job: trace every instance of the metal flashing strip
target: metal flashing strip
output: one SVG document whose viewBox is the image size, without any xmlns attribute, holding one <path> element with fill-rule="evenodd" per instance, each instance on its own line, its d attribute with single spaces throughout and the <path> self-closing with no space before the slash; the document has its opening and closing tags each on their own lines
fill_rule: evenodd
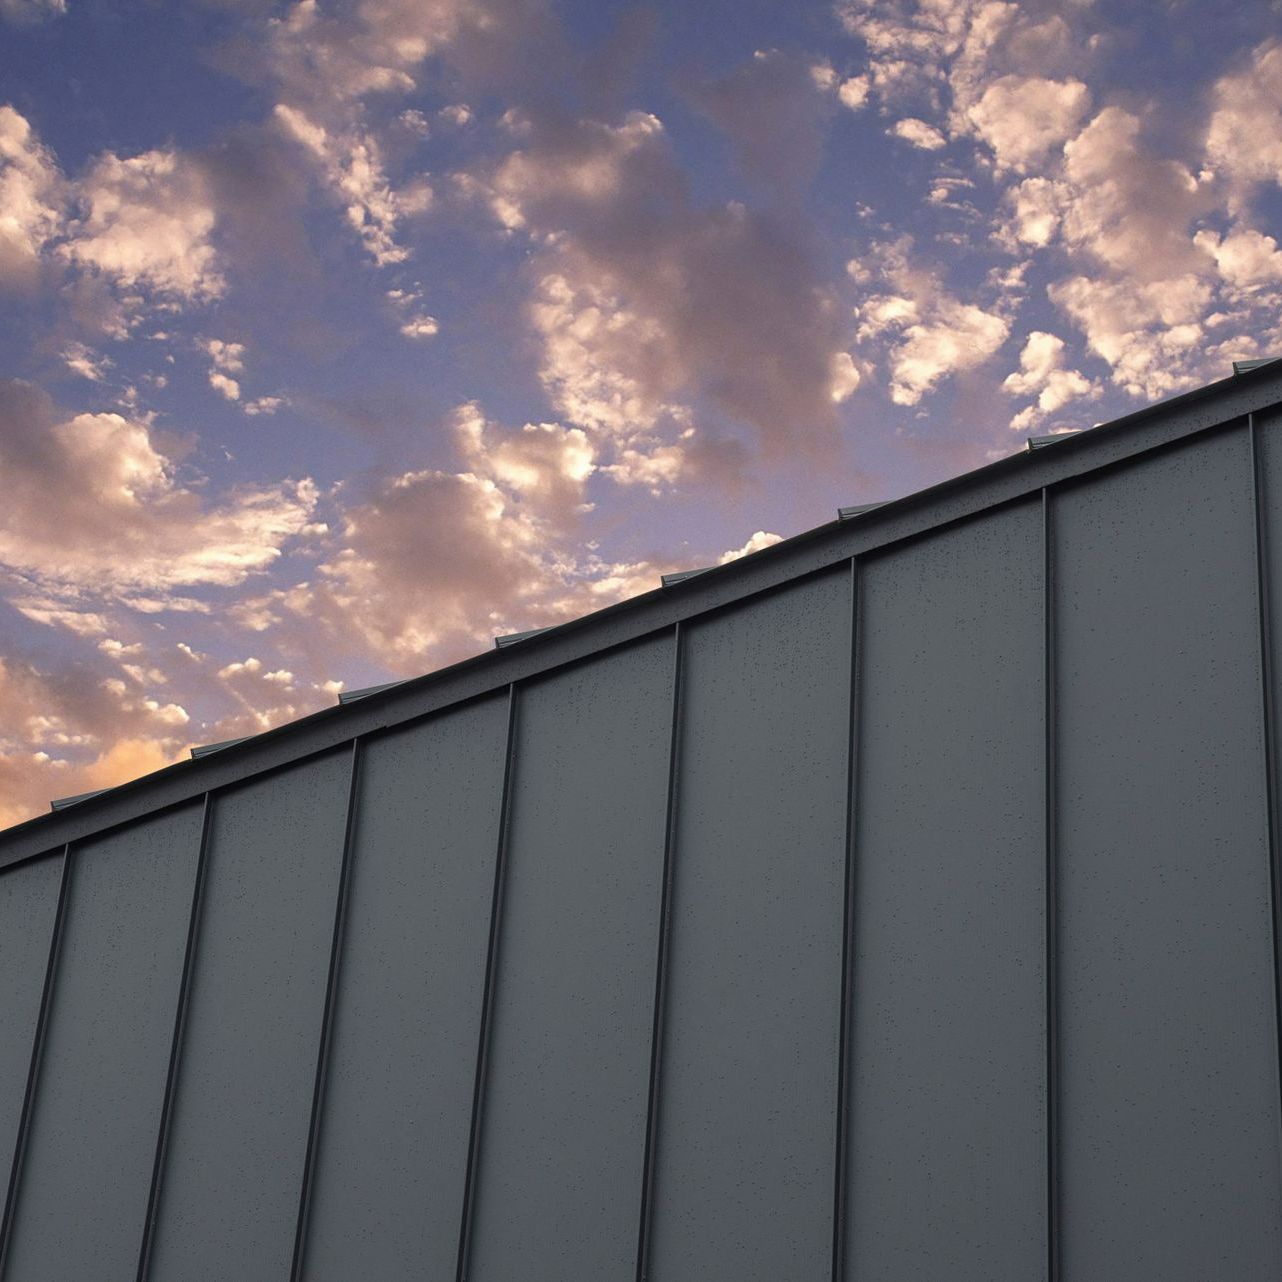
<svg viewBox="0 0 1282 1282">
<path fill-rule="evenodd" d="M 716 567 L 701 567 L 697 568 L 661 575 L 661 583 L 664 588 L 670 587 L 707 572 Z"/>
<path fill-rule="evenodd" d="M 70 796 L 64 798 L 51 800 L 50 805 L 51 812 L 63 811 L 83 802 L 105 794 L 111 789 L 98 789 L 81 794 Z"/>
<path fill-rule="evenodd" d="M 494 649 L 504 649 L 551 631 L 553 627 L 549 626 L 520 632 L 496 636 L 494 640 Z"/>
<path fill-rule="evenodd" d="M 1278 1087 L 1282 1092 L 1282 816 L 1279 811 L 1276 678 L 1273 651 L 1273 624 L 1270 586 L 1269 533 L 1257 425 L 1253 413 L 1248 420 L 1256 562 L 1257 615 L 1258 619 L 1264 751 L 1266 826 L 1269 868 L 1270 927 L 1273 955 L 1275 1055 L 1278 1065 Z"/>
<path fill-rule="evenodd" d="M 1046 435 L 1029 437 L 1026 441 L 1026 451 L 1032 452 L 1061 442 L 1068 439 L 1081 435 L 1081 429 L 1077 430 Z"/>
<path fill-rule="evenodd" d="M 1282 358 L 1276 357 L 1266 357 L 1232 362 L 1232 369 L 1235 377 L 1267 366 Z"/>
<path fill-rule="evenodd" d="M 214 802 L 213 794 L 204 795 L 200 838 L 184 954 L 175 1012 L 175 1019 L 157 1134 L 157 1138 L 139 1253 L 136 1282 L 147 1282 L 154 1244 L 179 1071 L 182 1057 L 194 970 L 195 955 L 199 940 L 210 845 Z"/>
<path fill-rule="evenodd" d="M 1044 903 L 1046 1154 L 1047 1282 L 1059 1282 L 1061 1271 L 1060 1230 L 1060 1125 L 1059 1082 L 1060 1076 L 1058 942 L 1058 849 L 1057 746 L 1053 510 L 1050 490 L 1042 488 L 1043 585 L 1043 677 L 1045 897 Z"/>
<path fill-rule="evenodd" d="M 467 1282 L 475 1213 L 481 1136 L 495 994 L 498 970 L 498 955 L 510 833 L 513 780 L 517 749 L 518 721 L 518 689 L 513 682 L 508 689 L 509 706 L 504 771 L 500 802 L 500 818 L 492 896 L 470 1125 L 456 1268 L 456 1282 Z"/>
<path fill-rule="evenodd" d="M 857 505 L 838 508 L 838 521 L 847 521 L 863 515 L 885 506 L 890 501 L 884 500 Z"/>
<path fill-rule="evenodd" d="M 349 691 L 340 691 L 337 696 L 338 705 L 345 705 L 353 703 L 384 691 L 393 689 L 405 684 L 409 678 Z"/>
<path fill-rule="evenodd" d="M 359 799 L 361 764 L 361 740 L 353 738 L 348 800 L 327 980 L 299 1205 L 290 1277 L 292 1282 L 299 1282 L 303 1275 L 312 1195 L 320 1136 L 321 1117 L 324 1106 L 339 977 L 343 951 Z"/>
<path fill-rule="evenodd" d="M 205 745 L 193 746 L 190 750 L 190 759 L 199 759 L 238 745 L 248 741 L 253 736 L 243 736 L 241 737 Z"/>
<path fill-rule="evenodd" d="M 842 926 L 835 1149 L 832 1263 L 832 1282 L 844 1282 L 846 1271 L 846 1204 L 848 1199 L 850 1126 L 849 1105 L 853 1021 L 851 1009 L 854 989 L 854 929 L 856 887 L 859 718 L 860 705 L 862 600 L 859 558 L 850 558 L 850 640 L 847 783 L 846 791 L 844 892 Z"/>
<path fill-rule="evenodd" d="M 674 626 L 673 685 L 659 927 L 657 945 L 651 1048 L 647 1096 L 647 1109 L 638 1238 L 636 1276 L 637 1282 L 647 1282 L 652 1231 L 655 1170 L 658 1134 L 662 1045 L 665 1026 L 666 996 L 675 864 L 677 797 L 683 720 L 682 709 L 684 631 L 679 621 Z"/>
<path fill-rule="evenodd" d="M 49 1022 L 49 1017 L 58 968 L 75 856 L 74 848 L 69 842 L 63 849 L 63 864 L 32 1048 L 2 1215 L 0 1219 L 0 1279 L 4 1276 L 11 1241 L 19 1187 L 24 1163 Z"/>
<path fill-rule="evenodd" d="M 654 589 L 553 628 L 534 645 L 495 644 L 501 655 L 488 651 L 408 682 L 393 696 L 323 710 L 258 735 L 237 748 L 196 761 L 184 761 L 125 784 L 64 813 L 37 817 L 0 832 L 0 868 L 56 851 L 61 846 L 203 794 L 346 744 L 354 737 L 405 724 L 646 635 L 835 566 L 850 558 L 892 545 L 1021 498 L 1244 419 L 1246 414 L 1282 404 L 1282 361 L 1142 409 L 1084 434 L 1081 445 L 1066 450 L 1039 450 L 1035 459 L 1021 452 L 885 504 L 882 510 L 859 521 L 828 523 L 730 563 L 681 593 Z"/>
</svg>

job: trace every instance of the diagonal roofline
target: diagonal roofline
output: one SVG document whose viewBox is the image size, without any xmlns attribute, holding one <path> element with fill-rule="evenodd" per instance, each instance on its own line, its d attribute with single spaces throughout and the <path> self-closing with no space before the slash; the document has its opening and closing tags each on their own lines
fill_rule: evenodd
<svg viewBox="0 0 1282 1282">
<path fill-rule="evenodd" d="M 726 564 L 715 567 L 426 674 L 375 688 L 358 700 L 342 702 L 208 754 L 196 756 L 0 831 L 0 869 L 145 816 L 366 736 L 436 713 L 688 619 L 876 550 L 1238 420 L 1282 403 L 1282 361 L 1271 361 L 1037 448 L 1023 451 L 858 514 L 857 519 L 836 519 Z"/>
</svg>

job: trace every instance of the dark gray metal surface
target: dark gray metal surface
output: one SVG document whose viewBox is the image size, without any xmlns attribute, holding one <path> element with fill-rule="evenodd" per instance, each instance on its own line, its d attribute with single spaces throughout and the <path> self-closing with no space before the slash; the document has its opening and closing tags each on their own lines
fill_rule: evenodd
<svg viewBox="0 0 1282 1282">
<path fill-rule="evenodd" d="M 217 799 L 214 810 L 205 899 L 168 1153 L 162 1179 L 151 1279 L 155 1282 L 224 1282 L 229 1278 L 289 1277 L 346 812 L 349 754 L 334 754 L 245 785 Z"/>
<path fill-rule="evenodd" d="M 1036 500 L 983 516 L 868 561 L 861 569 L 860 686 L 856 711 L 858 776 L 855 798 L 853 963 L 846 1278 L 869 1282 L 946 1277 L 952 1282 L 1036 1282 L 1046 1269 L 1044 1063 L 1044 868 L 1041 505 Z"/>
<path fill-rule="evenodd" d="M 641 1188 L 670 735 L 674 639 L 665 635 L 528 686 L 520 694 L 506 889 L 500 931 L 490 1070 L 485 1090 L 474 1241 L 468 1277 L 483 1282 L 522 1278 L 632 1279 Z"/>
<path fill-rule="evenodd" d="M 651 1277 L 661 1282 L 694 1278 L 740 1282 L 819 1277 L 831 1266 L 833 1141 L 838 1045 L 851 609 L 848 574 L 843 571 L 803 583 L 692 626 L 686 642 L 680 770 L 678 774 L 673 916 L 664 1045 L 660 1070 Z"/>
<path fill-rule="evenodd" d="M 24 1282 L 62 1282 L 75 1278 L 130 1278 L 137 1264 L 171 1039 L 201 825 L 200 804 L 162 815 L 77 849 L 64 926 L 64 938 L 53 986 L 42 1073 L 36 1087 L 27 1157 L 20 1182 L 6 1277 Z"/>
<path fill-rule="evenodd" d="M 700 574 L 693 581 L 217 752 L 0 836 L 0 1161 L 10 1182 L 0 1240 L 4 1282 L 104 1276 L 141 1279 L 624 1280 L 884 1279 L 1219 1282 L 1282 1276 L 1282 1154 L 1279 705 L 1282 700 L 1282 421 L 1226 419 L 1282 400 L 1282 370 L 1272 368 Z"/>
<path fill-rule="evenodd" d="M 64 862 L 60 855 L 36 861 L 0 878 L 0 1089 L 0 1187 L 9 1187 L 11 1165 L 15 1156 L 28 1079 Z M 0 1253 L 6 1245 L 0 1240 Z"/>
<path fill-rule="evenodd" d="M 1057 634 L 1062 1254 L 1065 1279 L 1161 1279 L 1178 1282 L 1276 1277 L 1281 1274 L 1278 1069 L 1274 1008 L 1251 470 L 1246 431 L 1239 429 L 1097 477 L 1053 496 Z"/>
<path fill-rule="evenodd" d="M 454 1276 L 505 751 L 507 700 L 485 700 L 408 729 L 372 740 L 364 748 L 346 927 L 338 978 L 337 1001 L 303 1276 L 311 1282 L 347 1282 L 358 1277 L 446 1282 Z"/>
</svg>

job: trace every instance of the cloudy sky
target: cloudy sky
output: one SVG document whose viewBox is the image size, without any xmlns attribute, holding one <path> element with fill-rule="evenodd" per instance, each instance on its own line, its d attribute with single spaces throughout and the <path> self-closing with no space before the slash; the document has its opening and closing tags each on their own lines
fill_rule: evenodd
<svg viewBox="0 0 1282 1282">
<path fill-rule="evenodd" d="M 49 798 L 115 783 L 185 755 L 189 745 L 255 732 L 333 702 L 336 691 L 423 672 L 489 647 L 493 634 L 550 624 L 655 586 L 660 572 L 713 563 L 830 519 L 838 505 L 895 497 L 1019 449 L 1028 434 L 1087 426 L 1228 373 L 1232 358 L 1282 352 L 1282 10 L 1277 3 L 951 0 L 562 0 L 0 0 L 0 824 L 46 810 Z"/>
</svg>

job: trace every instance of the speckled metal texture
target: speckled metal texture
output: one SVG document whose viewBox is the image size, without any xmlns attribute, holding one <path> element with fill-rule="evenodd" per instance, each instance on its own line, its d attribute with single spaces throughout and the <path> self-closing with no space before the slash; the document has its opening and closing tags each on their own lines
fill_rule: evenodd
<svg viewBox="0 0 1282 1282">
<path fill-rule="evenodd" d="M 518 710 L 507 875 L 500 928 L 491 1051 L 480 1134 L 477 1201 L 468 1276 L 478 1282 L 503 1282 L 512 1277 L 583 1278 L 626 1277 L 634 1259 L 645 1131 L 654 970 L 659 920 L 674 643 L 666 635 L 575 666 L 523 689 Z"/>
<path fill-rule="evenodd" d="M 83 845 L 76 852 L 44 1052 L 10 1251 L 9 1276 L 37 1282 L 64 1282 L 68 1278 L 130 1277 L 139 1259 L 139 1226 L 145 1213 L 199 848 L 202 807 L 189 805 Z"/>
<path fill-rule="evenodd" d="M 1024 501 L 902 546 L 862 566 L 855 843 L 848 1193 L 846 1255 L 852 1279 L 950 1278 L 953 1282 L 1035 1282 L 1046 1261 L 1045 999 L 1041 504 Z"/>
<path fill-rule="evenodd" d="M 355 830 L 349 906 L 341 958 L 328 1082 L 320 1119 L 318 1160 L 303 1275 L 315 1282 L 345 1282 L 364 1275 L 437 1281 L 454 1277 L 498 833 L 507 723 L 507 699 L 491 698 L 373 741 L 365 748 Z"/>
<path fill-rule="evenodd" d="M 1245 425 L 1074 485 L 1053 496 L 1053 547 L 1056 599 L 1061 1097 L 1062 1276 L 1190 1281 L 1282 1276 L 1282 1187 L 1279 1182 L 1278 1067 L 1272 967 L 1268 840 L 1250 447 Z"/>
<path fill-rule="evenodd" d="M 1234 383 L 894 504 L 440 675 L 371 694 L 278 737 L 263 735 L 0 836 L 0 1282 L 64 1279 L 445 1282 L 906 1282 L 1229 1282 L 1282 1276 L 1282 1130 L 1278 711 L 1282 698 L 1282 419 L 1282 372 L 1263 368 Z"/>
</svg>

